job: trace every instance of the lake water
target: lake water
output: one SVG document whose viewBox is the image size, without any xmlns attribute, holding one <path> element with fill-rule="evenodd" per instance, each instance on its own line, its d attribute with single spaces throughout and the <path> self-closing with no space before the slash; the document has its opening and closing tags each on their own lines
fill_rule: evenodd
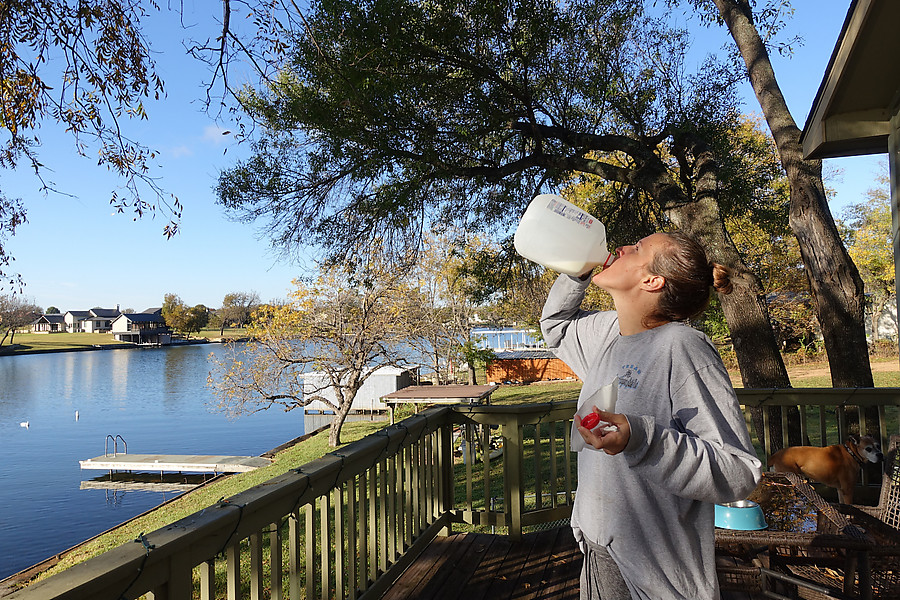
<svg viewBox="0 0 900 600">
<path fill-rule="evenodd" d="M 304 415 L 298 410 L 287 413 L 277 409 L 231 419 L 211 408 L 214 397 L 206 385 L 210 353 L 222 352 L 218 343 L 150 349 L 130 349 L 0 357 L 0 508 L 0 580 L 150 509 L 178 493 L 172 492 L 80 489 L 81 482 L 104 477 L 104 471 L 81 471 L 79 461 L 105 453 L 107 435 L 122 436 L 130 453 L 260 455 L 304 433 Z M 309 429 L 319 426 L 322 419 L 312 425 L 307 415 Z"/>
</svg>

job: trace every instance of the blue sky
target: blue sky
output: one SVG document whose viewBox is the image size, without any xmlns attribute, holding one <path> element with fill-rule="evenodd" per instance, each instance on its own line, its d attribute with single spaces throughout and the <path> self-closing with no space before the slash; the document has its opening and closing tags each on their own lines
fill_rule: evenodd
<svg viewBox="0 0 900 600">
<path fill-rule="evenodd" d="M 40 158 L 51 169 L 44 176 L 66 195 L 41 192 L 38 180 L 25 168 L 2 174 L 2 191 L 9 197 L 20 197 L 27 206 L 29 220 L 7 244 L 16 259 L 11 270 L 22 274 L 27 284 L 23 293 L 42 307 L 55 306 L 63 310 L 82 310 L 97 306 L 142 309 L 161 305 L 165 293 L 177 293 L 188 305 L 220 306 L 226 292 L 255 290 L 263 301 L 286 297 L 294 278 L 309 273 L 311 260 L 298 264 L 280 260 L 253 226 L 228 221 L 215 202 L 214 186 L 217 173 L 247 153 L 225 132 L 233 128 L 228 121 L 217 122 L 205 113 L 199 99 L 204 97 L 205 68 L 186 56 L 180 41 L 185 35 L 175 15 L 164 11 L 151 19 L 148 33 L 156 52 L 157 70 L 166 83 L 166 99 L 146 105 L 150 121 L 127 124 L 128 135 L 159 151 L 157 175 L 164 190 L 179 197 L 184 206 L 180 235 L 166 241 L 161 231 L 168 220 L 163 214 L 134 221 L 130 214 L 114 214 L 107 200 L 120 183 L 92 159 L 75 156 L 72 139 L 48 123 L 39 131 L 43 142 Z M 805 42 L 790 59 L 773 56 L 776 72 L 795 120 L 803 126 L 843 22 L 850 0 L 794 0 L 795 13 L 785 33 L 803 35 Z M 861 201 L 885 162 L 884 156 L 826 160 L 827 186 L 833 189 L 832 211 L 837 216 L 845 205 Z M 185 20 L 193 37 L 217 34 L 206 13 L 195 12 L 198 6 L 208 9 L 213 3 L 185 1 Z M 725 29 L 711 28 L 696 42 L 695 51 L 717 52 L 728 40 Z M 743 86 L 747 113 L 760 112 L 748 85 Z"/>
</svg>

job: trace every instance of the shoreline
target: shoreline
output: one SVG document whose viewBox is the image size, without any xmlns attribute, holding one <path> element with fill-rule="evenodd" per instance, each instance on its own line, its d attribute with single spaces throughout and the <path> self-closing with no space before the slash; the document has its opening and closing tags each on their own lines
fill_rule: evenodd
<svg viewBox="0 0 900 600">
<path fill-rule="evenodd" d="M 0 357 L 58 353 L 96 351 L 126 349 L 156 349 L 174 346 L 191 345 L 198 345 L 212 343 L 224 343 L 228 341 L 242 342 L 249 341 L 249 337 L 240 337 L 230 338 L 220 337 L 218 338 L 201 338 L 175 341 L 165 345 L 142 345 L 127 343 L 105 344 L 97 344 L 89 346 L 75 346 L 68 348 L 34 349 L 19 350 L 20 344 L 0 347 Z"/>
</svg>

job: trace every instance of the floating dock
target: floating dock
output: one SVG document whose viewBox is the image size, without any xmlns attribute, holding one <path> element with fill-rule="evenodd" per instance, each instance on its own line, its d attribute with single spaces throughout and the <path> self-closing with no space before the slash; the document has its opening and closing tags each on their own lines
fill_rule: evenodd
<svg viewBox="0 0 900 600">
<path fill-rule="evenodd" d="M 271 464 L 271 460 L 261 457 L 241 456 L 203 455 L 120 454 L 100 455 L 99 457 L 79 461 L 81 469 L 88 469 L 114 471 L 186 472 L 198 472 L 229 473 L 246 472 Z"/>
</svg>

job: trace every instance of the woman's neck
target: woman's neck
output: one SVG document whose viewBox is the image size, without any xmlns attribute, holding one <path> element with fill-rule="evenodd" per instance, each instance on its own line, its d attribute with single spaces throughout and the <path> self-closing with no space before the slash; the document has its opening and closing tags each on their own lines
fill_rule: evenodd
<svg viewBox="0 0 900 600">
<path fill-rule="evenodd" d="M 633 335 L 662 325 L 667 322 L 653 317 L 656 307 L 656 302 L 647 302 L 647 296 L 633 297 L 621 300 L 614 299 L 619 324 L 620 334 L 624 336 Z"/>
</svg>

